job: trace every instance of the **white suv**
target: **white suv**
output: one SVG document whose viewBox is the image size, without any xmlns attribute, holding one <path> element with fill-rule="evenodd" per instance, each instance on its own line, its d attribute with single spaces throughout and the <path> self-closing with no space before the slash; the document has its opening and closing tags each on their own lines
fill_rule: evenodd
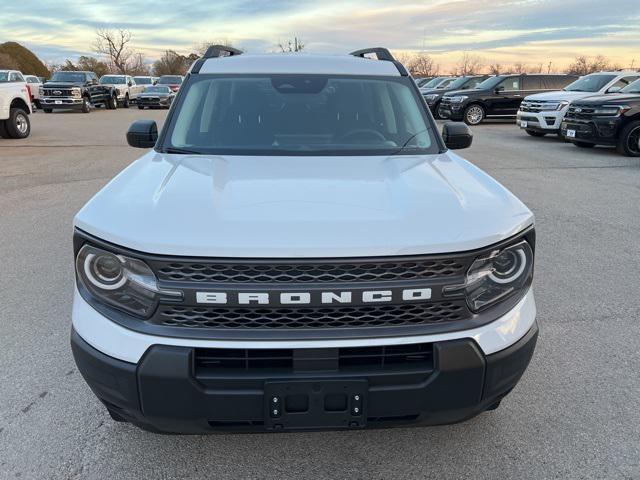
<svg viewBox="0 0 640 480">
<path fill-rule="evenodd" d="M 517 125 L 532 136 L 541 137 L 549 133 L 558 134 L 560 130 L 560 126 L 571 102 L 591 96 L 617 92 L 634 81 L 640 78 L 640 72 L 631 71 L 602 72 L 590 74 L 582 77 L 570 84 L 560 91 L 547 92 L 528 96 L 523 100 L 517 113 Z"/>
<path fill-rule="evenodd" d="M 442 138 L 412 78 L 386 49 L 368 49 L 341 56 L 315 56 L 299 54 L 245 55 L 229 47 L 213 46 L 191 68 L 159 136 L 154 120 L 134 122 L 126 135 L 131 146 L 151 149 L 117 176 L 80 210 L 74 221 L 76 286 L 73 309 L 72 349 L 79 370 L 114 419 L 159 432 L 205 433 L 224 430 L 257 431 L 340 429 L 401 425 L 427 425 L 457 422 L 496 407 L 519 381 L 533 353 L 538 333 L 532 283 L 535 240 L 532 212 L 499 183 L 450 150 L 471 145 L 471 134 L 466 124 L 445 124 Z"/>
</svg>

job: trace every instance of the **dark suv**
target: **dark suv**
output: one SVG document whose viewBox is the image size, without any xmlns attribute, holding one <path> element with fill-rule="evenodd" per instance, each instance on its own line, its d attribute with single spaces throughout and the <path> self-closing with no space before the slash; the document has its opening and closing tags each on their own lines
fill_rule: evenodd
<svg viewBox="0 0 640 480">
<path fill-rule="evenodd" d="M 571 75 L 547 74 L 510 74 L 493 76 L 488 78 L 471 90 L 460 90 L 447 93 L 443 96 L 439 110 L 440 116 L 456 121 L 464 121 L 471 126 L 479 124 L 487 117 L 515 117 L 522 101 L 525 96 L 548 91 L 560 90 L 578 77 Z"/>
<path fill-rule="evenodd" d="M 561 127 L 561 135 L 579 147 L 586 148 L 592 148 L 596 145 L 616 146 L 619 153 L 634 157 L 640 157 L 640 79 L 622 89 L 619 93 L 590 97 L 571 103 Z"/>
<path fill-rule="evenodd" d="M 480 76 L 462 76 L 455 79 L 450 83 L 444 87 L 435 88 L 429 90 L 421 89 L 421 93 L 429 107 L 435 118 L 442 118 L 438 112 L 441 101 L 444 95 L 449 92 L 463 90 L 467 90 L 475 88 L 480 83 L 488 78 L 487 74 Z"/>
</svg>

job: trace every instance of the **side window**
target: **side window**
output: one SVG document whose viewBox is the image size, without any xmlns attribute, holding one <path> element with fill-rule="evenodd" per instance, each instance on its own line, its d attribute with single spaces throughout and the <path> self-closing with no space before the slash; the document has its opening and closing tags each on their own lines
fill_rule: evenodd
<svg viewBox="0 0 640 480">
<path fill-rule="evenodd" d="M 619 79 L 609 88 L 614 88 L 616 87 L 620 89 L 624 88 L 635 80 L 639 78 L 637 77 L 624 77 Z"/>
<path fill-rule="evenodd" d="M 474 88 L 480 83 L 486 79 L 486 77 L 480 77 L 472 79 L 471 79 L 468 83 L 464 85 L 464 89 L 472 89 Z"/>
<path fill-rule="evenodd" d="M 520 90 L 520 77 L 511 77 L 502 81 L 498 86 L 498 88 L 503 87 L 504 91 L 515 91 Z"/>
<path fill-rule="evenodd" d="M 569 84 L 578 79 L 579 78 L 575 76 L 561 75 L 557 75 L 552 78 L 552 90 L 560 90 Z"/>
<path fill-rule="evenodd" d="M 522 90 L 540 90 L 544 88 L 541 76 L 525 76 L 522 78 L 523 82 Z"/>
<path fill-rule="evenodd" d="M 11 72 L 9 76 L 9 82 L 16 82 L 20 81 L 16 72 Z"/>
<path fill-rule="evenodd" d="M 132 84 L 132 86 L 135 86 L 136 84 L 135 80 L 131 77 L 129 77 L 131 76 L 127 77 L 127 82 Z"/>
</svg>

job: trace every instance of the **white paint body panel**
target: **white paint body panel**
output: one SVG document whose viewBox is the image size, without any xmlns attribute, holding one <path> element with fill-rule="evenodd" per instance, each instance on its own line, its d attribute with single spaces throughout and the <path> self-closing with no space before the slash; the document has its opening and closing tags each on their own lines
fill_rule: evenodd
<svg viewBox="0 0 640 480">
<path fill-rule="evenodd" d="M 472 338 L 487 356 L 509 347 L 523 337 L 536 323 L 536 310 L 534 296 L 532 290 L 509 312 L 493 322 L 478 328 L 441 334 L 370 339 L 287 341 L 233 341 L 203 340 L 152 336 L 127 329 L 109 320 L 100 314 L 84 300 L 76 289 L 74 297 L 72 320 L 74 329 L 87 343 L 104 354 L 126 362 L 137 364 L 148 348 L 154 345 L 168 345 L 199 348 L 240 348 L 244 349 L 315 348 L 328 348 L 412 344 L 444 341 L 465 338 Z"/>
<path fill-rule="evenodd" d="M 87 203 L 75 217 L 75 226 L 104 240 L 141 252 L 182 256 L 266 258 L 358 257 L 459 252 L 484 247 L 510 237 L 533 223 L 533 215 L 527 207 L 494 179 L 453 153 L 421 156 L 315 157 L 197 156 L 161 154 L 151 151 L 125 169 Z"/>
<path fill-rule="evenodd" d="M 322 74 L 365 75 L 400 76 L 399 70 L 393 62 L 381 61 L 345 55 L 311 55 L 296 53 L 291 54 L 267 54 L 255 55 L 245 54 L 237 56 L 215 58 L 206 60 L 200 69 L 200 74 Z"/>
</svg>

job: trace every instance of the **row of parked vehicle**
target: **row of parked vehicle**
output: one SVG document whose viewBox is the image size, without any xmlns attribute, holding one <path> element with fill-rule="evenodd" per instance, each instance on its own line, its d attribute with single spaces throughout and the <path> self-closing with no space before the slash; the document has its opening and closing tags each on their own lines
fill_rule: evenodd
<svg viewBox="0 0 640 480">
<path fill-rule="evenodd" d="M 453 77 L 439 77 L 416 80 L 425 101 L 436 118 L 463 121 L 470 125 L 478 125 L 488 118 L 515 118 L 518 126 L 531 136 L 542 137 L 548 134 L 557 134 L 581 148 L 592 148 L 597 145 L 615 146 L 620 153 L 629 156 L 640 156 L 640 71 L 616 71 L 595 73 L 580 77 L 569 75 L 546 74 L 480 75 Z"/>
<path fill-rule="evenodd" d="M 150 108 L 169 108 L 183 81 L 183 76 L 169 75 L 159 77 L 119 75 L 105 75 L 99 78 L 93 71 L 56 71 L 48 81 L 33 75 L 25 75 L 15 70 L 0 70 L 0 137 L 11 138 L 26 138 L 30 133 L 31 124 L 28 116 L 37 108 L 41 108 L 46 114 L 56 109 L 80 110 L 85 113 L 89 113 L 93 107 L 104 107 L 108 109 L 115 109 L 119 107 L 129 108 L 132 103 L 136 103 L 139 109 Z"/>
</svg>

